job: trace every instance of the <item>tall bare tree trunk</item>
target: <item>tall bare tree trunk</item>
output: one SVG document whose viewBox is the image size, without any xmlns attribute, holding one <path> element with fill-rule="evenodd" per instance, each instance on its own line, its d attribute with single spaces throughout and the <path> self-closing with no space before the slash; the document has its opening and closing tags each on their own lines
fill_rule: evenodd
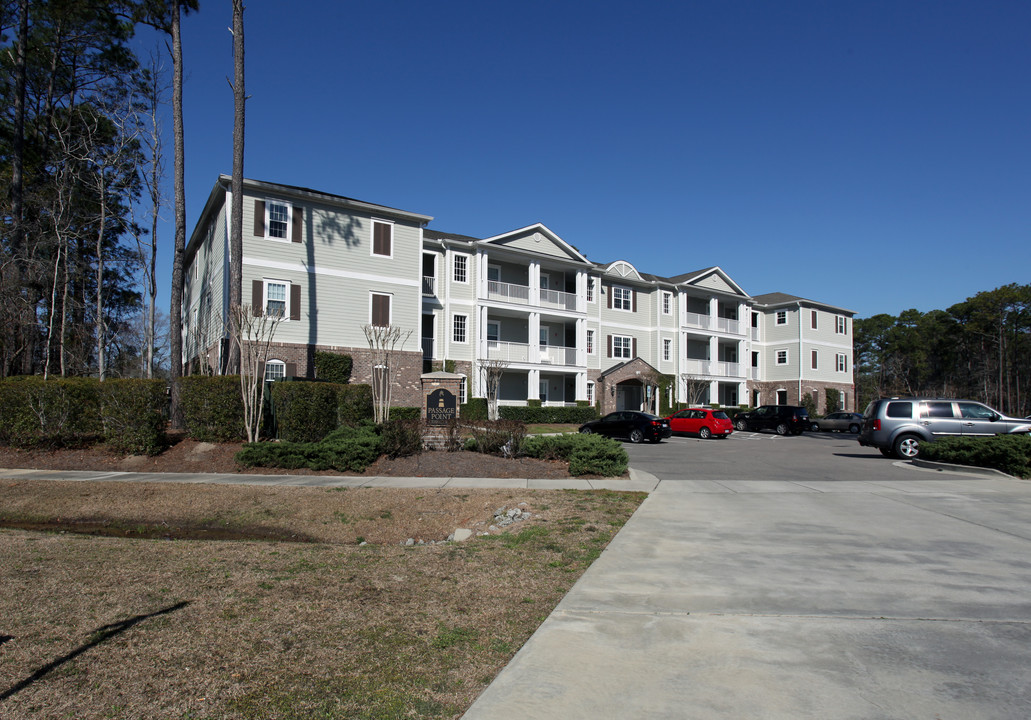
<svg viewBox="0 0 1031 720">
<path fill-rule="evenodd" d="M 172 34 L 173 82 L 174 180 L 174 205 L 175 231 L 169 318 L 171 393 L 171 422 L 173 427 L 181 428 L 183 424 L 180 408 L 180 379 L 183 374 L 182 301 L 185 240 L 184 139 L 182 106 L 183 60 L 180 28 L 181 20 L 181 0 L 173 0 L 171 24 Z"/>
<path fill-rule="evenodd" d="M 233 86 L 234 103 L 233 164 L 231 187 L 232 197 L 231 215 L 229 308 L 239 308 L 242 304 L 242 229 L 245 117 L 244 47 L 243 0 L 233 0 L 233 20 L 234 78 Z M 232 374 L 240 371 L 240 343 L 230 343 L 229 371 Z M 238 334 L 238 328 L 229 328 L 234 337 Z M 231 323 L 237 316 L 236 312 L 230 312 Z"/>
<path fill-rule="evenodd" d="M 28 322 L 30 315 L 27 307 L 22 307 L 22 295 L 24 284 L 21 269 L 25 242 L 23 201 L 24 137 L 28 27 L 29 0 L 19 0 L 18 38 L 15 61 L 15 84 L 11 195 L 12 206 L 11 251 L 15 260 L 8 269 L 12 276 L 9 286 L 13 295 L 8 301 L 15 300 L 17 304 L 13 311 L 13 317 L 17 319 L 16 326 L 9 330 L 14 339 L 13 348 L 15 354 L 20 347 L 24 353 L 19 366 L 16 355 L 4 359 L 4 366 L 0 376 L 8 372 L 7 361 L 11 361 L 12 369 L 24 374 L 31 374 L 32 353 L 23 350 L 32 347 L 27 338 L 32 329 Z"/>
<path fill-rule="evenodd" d="M 106 218 L 106 184 L 102 168 L 99 175 L 100 187 L 100 212 L 99 227 L 97 232 L 96 249 L 97 254 L 96 277 L 97 286 L 96 291 L 96 311 L 97 315 L 96 322 L 97 344 L 98 379 L 102 382 L 105 378 L 105 325 L 103 317 L 103 277 L 104 273 L 103 246 Z"/>
</svg>

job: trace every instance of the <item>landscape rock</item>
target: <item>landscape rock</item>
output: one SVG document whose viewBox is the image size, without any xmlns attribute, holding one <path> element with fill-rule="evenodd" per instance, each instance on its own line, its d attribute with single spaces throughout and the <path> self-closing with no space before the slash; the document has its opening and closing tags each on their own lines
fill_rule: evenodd
<svg viewBox="0 0 1031 720">
<path fill-rule="evenodd" d="M 473 536 L 473 530 L 463 528 L 459 528 L 455 530 L 450 539 L 456 542 L 461 542 L 468 539 Z"/>
</svg>

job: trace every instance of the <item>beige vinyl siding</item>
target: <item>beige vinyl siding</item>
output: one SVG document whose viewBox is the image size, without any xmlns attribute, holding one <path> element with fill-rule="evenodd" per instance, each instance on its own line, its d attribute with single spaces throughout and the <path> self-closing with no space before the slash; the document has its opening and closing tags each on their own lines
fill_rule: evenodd
<svg viewBox="0 0 1031 720">
<path fill-rule="evenodd" d="M 764 311 L 764 317 L 765 326 L 763 335 L 765 342 L 770 343 L 797 342 L 799 337 L 799 318 L 798 307 L 785 309 L 787 316 L 787 325 L 776 325 L 776 310 Z"/>
<path fill-rule="evenodd" d="M 187 357 L 191 358 L 212 345 L 222 336 L 225 313 L 223 294 L 225 290 L 226 215 L 224 205 L 208 224 L 202 241 L 185 269 L 185 276 L 188 289 L 183 305 L 186 310 L 184 345 Z"/>
<path fill-rule="evenodd" d="M 568 260 L 571 256 L 567 251 L 542 234 L 537 233 L 524 237 L 518 238 L 505 242 L 503 246 L 529 251 L 537 254 L 563 258 Z"/>
</svg>

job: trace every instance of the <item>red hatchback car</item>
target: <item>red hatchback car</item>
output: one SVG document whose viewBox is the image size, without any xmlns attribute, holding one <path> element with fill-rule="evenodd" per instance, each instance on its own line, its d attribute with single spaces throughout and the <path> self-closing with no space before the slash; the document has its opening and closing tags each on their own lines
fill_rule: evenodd
<svg viewBox="0 0 1031 720">
<path fill-rule="evenodd" d="M 711 437 L 726 438 L 733 432 L 733 423 L 725 411 L 702 408 L 687 408 L 679 411 L 668 417 L 673 434 L 684 433 L 695 434 L 705 440 Z"/>
</svg>

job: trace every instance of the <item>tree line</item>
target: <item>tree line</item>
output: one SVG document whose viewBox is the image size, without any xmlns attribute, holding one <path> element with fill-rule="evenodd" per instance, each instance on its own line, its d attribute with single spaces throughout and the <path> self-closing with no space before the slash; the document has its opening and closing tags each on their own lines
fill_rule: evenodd
<svg viewBox="0 0 1031 720">
<path fill-rule="evenodd" d="M 138 28 L 146 24 L 171 37 L 182 11 L 196 9 L 196 0 L 113 0 L 102 3 L 79 0 L 0 0 L 0 273 L 0 378 L 14 375 L 107 376 L 153 376 L 169 348 L 157 306 L 158 289 L 155 276 L 158 219 L 166 203 L 160 192 L 165 167 L 160 120 L 163 105 L 168 104 L 168 62 L 162 47 L 140 58 L 130 44 Z M 173 67 L 182 68 L 173 43 Z"/>
<path fill-rule="evenodd" d="M 1031 286 L 1011 284 L 978 294 L 945 310 L 919 311 L 911 308 L 896 316 L 881 314 L 854 321 L 855 380 L 859 411 L 870 401 L 879 396 L 920 395 L 967 398 L 981 401 L 1008 415 L 1022 417 L 1031 414 Z"/>
</svg>

